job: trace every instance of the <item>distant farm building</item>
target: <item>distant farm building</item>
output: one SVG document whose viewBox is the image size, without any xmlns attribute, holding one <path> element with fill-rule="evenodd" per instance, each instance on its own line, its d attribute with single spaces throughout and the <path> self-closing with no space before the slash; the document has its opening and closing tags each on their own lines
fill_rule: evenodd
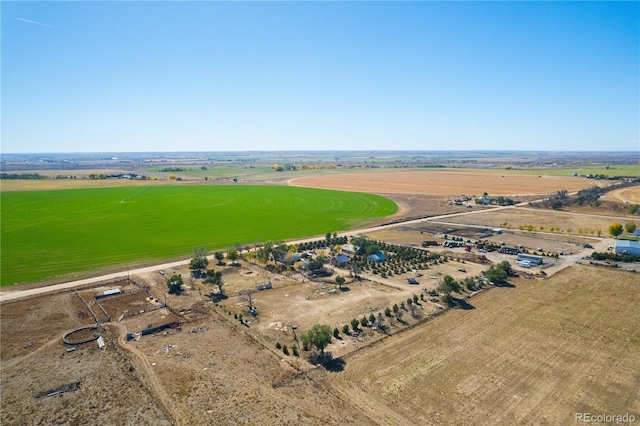
<svg viewBox="0 0 640 426">
<path fill-rule="evenodd" d="M 340 255 L 336 255 L 333 259 L 334 263 L 339 266 L 342 265 L 344 265 L 350 262 L 351 259 L 346 255 L 344 254 L 338 254 Z"/>
<path fill-rule="evenodd" d="M 408 278 L 408 283 L 412 285 L 417 285 L 420 283 L 414 278 Z"/>
<path fill-rule="evenodd" d="M 368 260 L 372 260 L 374 262 L 380 262 L 386 260 L 386 258 L 384 254 L 382 253 L 375 253 L 377 254 L 372 254 L 368 256 L 367 257 Z"/>
<path fill-rule="evenodd" d="M 291 265 L 295 263 L 296 262 L 301 260 L 301 255 L 298 253 L 294 253 L 292 254 L 286 254 L 279 258 L 278 261 L 284 264 Z"/>
<path fill-rule="evenodd" d="M 629 254 L 633 255 L 640 256 L 640 242 L 627 240 L 616 240 L 615 253 L 618 254 Z"/>
<path fill-rule="evenodd" d="M 95 296 L 95 299 L 99 299 L 104 298 L 110 296 L 121 294 L 121 290 L 118 288 L 113 288 L 115 289 L 106 290 L 101 294 Z"/>
<path fill-rule="evenodd" d="M 524 254 L 520 253 L 522 254 L 518 254 L 517 262 L 527 262 L 531 265 L 541 265 L 543 262 L 543 258 L 540 256 L 532 255 L 528 254 Z M 523 265 L 525 264 L 521 265 L 519 266 L 525 266 Z"/>
<path fill-rule="evenodd" d="M 493 200 L 491 197 L 485 196 L 484 195 L 476 199 L 476 203 L 479 204 L 487 205 L 491 204 Z"/>
<path fill-rule="evenodd" d="M 351 254 L 355 254 L 358 248 L 356 247 L 352 244 L 346 244 L 341 247 L 341 248 L 343 252 Z"/>
</svg>

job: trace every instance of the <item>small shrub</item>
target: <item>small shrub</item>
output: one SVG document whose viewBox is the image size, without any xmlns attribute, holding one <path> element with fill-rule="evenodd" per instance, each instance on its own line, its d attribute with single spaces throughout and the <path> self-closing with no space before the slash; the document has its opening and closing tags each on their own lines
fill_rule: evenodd
<svg viewBox="0 0 640 426">
<path fill-rule="evenodd" d="M 349 334 L 349 325 L 345 324 L 344 326 L 343 324 L 342 332 L 345 334 Z"/>
<path fill-rule="evenodd" d="M 294 346 L 292 349 L 292 352 L 294 356 L 299 357 L 299 353 L 297 347 Z"/>
<path fill-rule="evenodd" d="M 279 349 L 283 348 L 282 347 L 282 346 L 278 341 L 276 344 L 276 348 Z"/>
<path fill-rule="evenodd" d="M 333 333 L 334 338 L 336 338 L 336 340 L 339 336 L 339 330 L 338 328 L 334 328 Z"/>
<path fill-rule="evenodd" d="M 358 330 L 359 321 L 355 318 L 351 320 L 351 326 L 354 332 Z"/>
<path fill-rule="evenodd" d="M 287 345 L 283 345 L 282 350 L 285 355 L 289 355 L 289 351 Z"/>
</svg>

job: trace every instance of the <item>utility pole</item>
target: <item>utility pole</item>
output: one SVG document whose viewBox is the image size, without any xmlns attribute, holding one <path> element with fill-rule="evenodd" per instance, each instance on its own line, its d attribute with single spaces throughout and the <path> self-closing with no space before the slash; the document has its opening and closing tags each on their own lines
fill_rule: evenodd
<svg viewBox="0 0 640 426">
<path fill-rule="evenodd" d="M 291 328 L 293 332 L 294 340 L 299 350 L 300 349 L 300 345 L 296 334 L 297 325 L 293 325 L 292 323 Z"/>
</svg>

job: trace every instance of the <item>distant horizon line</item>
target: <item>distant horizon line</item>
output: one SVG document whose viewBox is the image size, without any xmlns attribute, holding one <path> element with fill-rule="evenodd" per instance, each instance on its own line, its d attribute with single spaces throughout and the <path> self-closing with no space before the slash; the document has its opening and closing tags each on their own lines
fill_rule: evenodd
<svg viewBox="0 0 640 426">
<path fill-rule="evenodd" d="M 58 155 L 71 154 L 94 155 L 133 154 L 204 154 L 208 153 L 227 154 L 273 153 L 528 153 L 532 154 L 541 153 L 636 153 L 640 156 L 640 146 L 638 150 L 630 149 L 608 150 L 530 150 L 508 149 L 446 149 L 435 150 L 397 149 L 393 150 L 373 149 L 340 149 L 318 150 L 238 150 L 231 151 L 227 150 L 218 151 L 212 150 L 156 151 L 71 151 L 27 152 L 0 152 L 0 157 L 4 155 Z"/>
</svg>

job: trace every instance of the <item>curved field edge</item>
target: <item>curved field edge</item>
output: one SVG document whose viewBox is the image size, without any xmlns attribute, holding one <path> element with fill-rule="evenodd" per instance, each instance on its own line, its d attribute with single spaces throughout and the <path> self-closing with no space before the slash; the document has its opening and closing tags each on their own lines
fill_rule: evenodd
<svg viewBox="0 0 640 426">
<path fill-rule="evenodd" d="M 155 186 L 1 193 L 0 199 L 2 207 L 1 238 L 1 285 L 6 285 L 47 280 L 115 265 L 144 262 L 190 255 L 194 247 L 203 246 L 210 251 L 239 244 L 251 244 L 265 241 L 307 237 L 352 229 L 370 220 L 391 215 L 397 211 L 397 205 L 391 200 L 372 194 L 279 186 Z"/>
</svg>

